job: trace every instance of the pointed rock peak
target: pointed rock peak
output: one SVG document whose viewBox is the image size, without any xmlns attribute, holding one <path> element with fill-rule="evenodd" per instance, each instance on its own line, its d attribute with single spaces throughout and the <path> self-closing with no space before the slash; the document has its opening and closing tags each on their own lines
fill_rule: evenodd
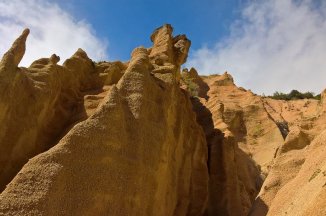
<svg viewBox="0 0 326 216">
<path fill-rule="evenodd" d="M 166 34 L 171 36 L 172 38 L 173 27 L 169 24 L 164 24 L 164 25 L 156 29 L 155 29 L 150 38 L 152 42 L 155 42 L 155 40 L 157 36 L 157 35 L 162 34 Z"/>
<path fill-rule="evenodd" d="M 132 51 L 131 55 L 132 59 L 136 57 L 137 56 L 141 55 L 148 56 L 148 50 L 142 46 L 136 48 Z"/>
<path fill-rule="evenodd" d="M 187 39 L 186 35 L 178 35 L 174 38 L 172 34 L 173 32 L 173 27 L 169 24 L 165 24 L 155 30 L 151 36 L 151 41 L 153 42 L 153 46 L 150 50 L 150 58 L 152 63 L 162 66 L 163 65 L 172 64 L 179 68 L 186 60 L 188 56 L 188 52 L 191 44 L 191 41 Z"/>
<path fill-rule="evenodd" d="M 192 67 L 189 71 L 190 76 L 196 78 L 198 77 L 198 73 L 196 69 Z"/>
<path fill-rule="evenodd" d="M 52 55 L 51 55 L 50 59 L 50 63 L 55 64 L 56 64 L 60 61 L 60 57 L 55 54 L 54 54 Z"/>
<path fill-rule="evenodd" d="M 133 50 L 131 56 L 131 60 L 127 69 L 126 73 L 133 71 L 143 72 L 144 71 L 148 71 L 150 66 L 149 58 L 147 49 L 143 47 L 138 47 Z"/>
<path fill-rule="evenodd" d="M 182 76 L 188 78 L 195 80 L 197 80 L 199 78 L 198 73 L 195 68 L 192 67 L 189 71 L 187 68 L 184 68 L 182 71 Z"/>
<path fill-rule="evenodd" d="M 172 26 L 168 24 L 167 24 L 155 30 L 151 36 L 151 41 L 153 42 L 153 46 L 151 50 L 150 51 L 150 58 L 152 62 L 152 63 L 162 66 L 166 64 L 174 64 L 174 58 L 173 39 L 172 34 L 173 30 Z"/>
<path fill-rule="evenodd" d="M 87 54 L 83 49 L 79 48 L 72 57 L 72 58 L 75 57 L 80 58 L 89 59 L 88 55 Z"/>
<path fill-rule="evenodd" d="M 226 71 L 227 72 L 225 72 L 221 75 L 216 77 L 214 83 L 215 85 L 222 86 L 227 86 L 234 85 L 234 81 L 232 76 Z"/>
<path fill-rule="evenodd" d="M 43 68 L 43 67 L 48 65 L 50 64 L 55 65 L 60 61 L 60 57 L 55 54 L 54 54 L 49 58 L 43 58 L 36 60 L 31 64 L 29 68 Z"/>
<path fill-rule="evenodd" d="M 185 36 L 187 35 L 177 35 L 177 36 L 173 38 L 173 42 L 175 51 L 175 62 L 177 65 L 181 65 L 185 63 L 187 59 L 190 46 L 191 46 L 191 41 Z"/>
<path fill-rule="evenodd" d="M 232 76 L 233 75 L 229 74 L 226 70 L 222 76 L 224 80 L 225 79 L 232 81 L 233 84 L 234 81 Z"/>
<path fill-rule="evenodd" d="M 25 42 L 30 32 L 30 29 L 26 28 L 27 29 L 24 29 L 20 37 L 20 38 L 24 38 Z"/>
<path fill-rule="evenodd" d="M 30 31 L 27 27 L 22 33 L 14 42 L 10 49 L 5 53 L 1 62 L 4 64 L 13 64 L 16 68 L 22 59 L 25 53 L 26 45 L 26 41 Z"/>
</svg>

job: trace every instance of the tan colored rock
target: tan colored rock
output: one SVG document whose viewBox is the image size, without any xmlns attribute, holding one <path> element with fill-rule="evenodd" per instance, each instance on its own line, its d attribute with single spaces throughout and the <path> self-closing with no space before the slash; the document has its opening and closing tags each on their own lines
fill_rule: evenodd
<svg viewBox="0 0 326 216">
<path fill-rule="evenodd" d="M 18 68 L 17 66 L 25 51 L 25 42 L 29 31 L 25 30 L 22 35 L 14 43 L 12 47 L 4 56 L 0 65 L 0 76 L 4 78 L 0 80 L 0 91 L 1 95 L 0 106 L 0 165 L 0 191 L 2 191 L 6 185 L 17 173 L 28 160 L 30 158 L 52 147 L 62 136 L 70 125 L 77 121 L 87 118 L 87 113 L 84 106 L 89 100 L 83 99 L 84 95 L 88 94 L 87 89 L 101 89 L 102 87 L 98 85 L 98 75 L 95 71 L 95 67 L 92 62 L 82 50 L 78 50 L 76 54 L 65 62 L 64 66 L 56 65 L 60 58 L 54 54 L 49 58 L 43 58 L 36 61 L 28 68 Z M 95 109 L 99 103 L 95 103 Z"/>
<path fill-rule="evenodd" d="M 299 195 L 302 188 L 310 188 L 311 193 L 318 193 L 320 197 L 325 193 L 322 188 L 315 187 L 311 188 L 309 179 L 303 178 L 303 172 L 313 175 L 315 174 L 304 168 L 309 164 L 311 170 L 320 170 L 317 160 L 319 152 L 323 152 L 323 147 L 319 146 L 318 150 L 314 151 L 313 143 L 319 142 L 325 129 L 326 116 L 323 110 L 323 104 L 317 100 L 309 99 L 286 101 L 268 99 L 264 99 L 266 105 L 271 108 L 266 109 L 274 119 L 282 119 L 289 127 L 289 132 L 284 142 L 277 152 L 269 173 L 259 194 L 252 208 L 251 215 L 324 215 L 326 211 L 325 207 L 315 207 L 319 205 L 325 205 L 320 199 L 316 199 L 307 194 L 303 196 Z M 307 162 L 308 159 L 315 162 Z M 298 193 L 298 195 L 294 195 L 293 192 Z M 309 210 L 305 209 L 310 205 Z M 285 193 L 287 197 L 285 201 Z M 308 206 L 306 202 L 310 203 Z"/>
<path fill-rule="evenodd" d="M 325 113 L 326 109 L 326 89 L 324 89 L 321 93 L 321 102 L 323 105 L 323 110 Z"/>
<path fill-rule="evenodd" d="M 203 215 L 207 204 L 208 191 L 207 146 L 203 130 L 196 122 L 196 117 L 187 93 L 180 89 L 176 80 L 171 82 L 156 78 L 153 74 L 154 67 L 149 56 L 148 49 L 141 47 L 133 51 L 131 60 L 128 65 L 120 63 L 95 63 L 89 59 L 84 51 L 80 49 L 61 66 L 54 63 L 57 58 L 42 59 L 23 71 L 24 76 L 30 80 L 31 92 L 40 92 L 40 97 L 35 93 L 36 100 L 29 103 L 23 94 L 19 100 L 25 108 L 18 111 L 23 114 L 17 116 L 6 113 L 6 121 L 0 121 L 0 127 L 6 127 L 12 123 L 14 118 L 25 116 L 11 130 L 15 133 L 15 137 L 25 137 L 24 142 L 14 144 L 22 155 L 29 160 L 19 172 L 18 169 L 13 170 L 13 174 L 18 173 L 0 195 L 0 215 L 163 215 Z M 14 138 L 9 132 L 1 130 L 7 141 Z M 32 138 L 31 133 L 20 129 L 28 126 L 37 136 Z M 20 109 L 15 102 L 8 101 L 9 106 Z M 122 74 L 120 79 L 109 75 L 116 72 Z M 39 145 L 48 144 L 46 149 L 37 149 Z M 7 142 L 0 142 L 0 148 L 4 149 Z M 17 158 L 18 154 L 14 153 L 8 159 Z M 13 94 L 20 93 L 20 89 L 13 89 Z M 180 55 L 173 49 L 172 56 Z M 51 133 L 62 132 L 53 137 Z M 109 85 L 108 81 L 118 84 Z M 46 140 L 52 141 L 49 145 Z M 167 75 L 174 73 L 170 71 Z"/>
<path fill-rule="evenodd" d="M 97 64 L 96 67 L 97 70 L 100 75 L 101 78 L 103 78 L 103 81 L 102 81 L 104 85 L 108 85 L 117 84 L 118 81 L 120 80 L 124 73 L 127 67 L 126 64 L 123 63 L 119 61 L 115 61 L 117 62 L 105 62 Z"/>
<path fill-rule="evenodd" d="M 252 215 L 256 216 L 269 215 L 325 215 L 325 200 L 321 199 L 325 193 L 321 187 L 312 188 L 303 173 L 307 173 L 314 178 L 324 169 L 312 159 L 314 155 L 323 154 L 325 147 L 320 147 L 318 151 L 308 150 L 313 148 L 311 142 L 325 129 L 326 117 L 323 103 L 313 99 L 308 99 L 288 101 L 279 101 L 258 96 L 251 92 L 235 85 L 232 76 L 226 72 L 222 75 L 213 75 L 202 77 L 184 70 L 183 76 L 194 77 L 200 77 L 208 86 L 207 98 L 202 96 L 193 101 L 198 121 L 204 128 L 209 148 L 209 157 L 208 164 L 210 176 L 209 191 L 209 200 L 207 215 Z M 305 169 L 307 158 L 311 158 L 310 170 L 315 170 L 315 174 Z M 305 199 L 304 193 L 309 193 L 308 190 L 312 190 L 314 195 L 309 196 L 309 200 Z M 303 188 L 307 188 L 297 196 L 295 185 L 300 185 L 299 192 Z M 320 179 L 319 184 L 326 180 Z M 320 160 L 318 155 L 316 161 Z M 206 113 L 203 117 L 202 113 Z"/>
<path fill-rule="evenodd" d="M 173 45 L 173 38 L 172 34 L 173 30 L 172 26 L 168 24 L 166 24 L 161 27 L 155 30 L 153 34 L 151 36 L 151 41 L 153 42 L 153 46 L 150 53 L 149 57 L 150 57 L 152 62 L 158 65 L 163 65 L 167 63 L 169 63 L 173 64 L 174 60 Z"/>
<path fill-rule="evenodd" d="M 185 35 L 178 35 L 174 37 L 172 36 L 173 30 L 172 25 L 166 24 L 161 27 L 155 30 L 151 37 L 153 43 L 153 47 L 149 51 L 149 57 L 152 64 L 154 68 L 153 73 L 159 78 L 171 82 L 175 81 L 179 82 L 180 78 L 180 66 L 186 61 L 191 43 Z"/>
<path fill-rule="evenodd" d="M 325 130 L 306 148 L 301 150 L 296 150 L 290 151 L 278 157 L 270 173 L 263 186 L 262 190 L 259 195 L 253 209 L 251 215 L 316 215 L 318 216 L 325 215 L 326 211 L 325 202 L 326 189 L 325 152 Z"/>
<path fill-rule="evenodd" d="M 308 145 L 310 142 L 310 140 L 308 136 L 303 130 L 298 127 L 292 127 L 290 132 L 287 136 L 284 143 L 280 148 L 279 150 L 279 154 L 281 154 L 292 150 L 301 149 Z"/>
<path fill-rule="evenodd" d="M 325 92 L 321 93 L 322 101 L 311 99 L 284 101 L 259 96 L 250 91 L 235 85 L 232 76 L 227 72 L 221 75 L 200 76 L 194 67 L 180 72 L 181 65 L 186 61 L 191 43 L 185 35 L 173 36 L 173 27 L 167 24 L 155 30 L 151 37 L 154 47 L 148 48 L 141 47 L 134 49 L 129 62 L 93 62 L 81 48 L 61 65 L 57 64 L 61 59 L 56 55 L 34 61 L 29 68 L 17 67 L 25 52 L 25 43 L 29 30 L 25 30 L 2 59 L 0 65 L 0 191 L 0 215 L 173 215 L 177 216 L 222 215 L 238 216 L 287 215 L 326 215 L 326 176 L 325 151 L 326 127 Z M 195 86 L 197 92 L 194 96 L 191 91 Z"/>
<path fill-rule="evenodd" d="M 15 67 L 17 67 L 24 55 L 25 51 L 25 47 L 26 40 L 28 36 L 30 31 L 29 29 L 25 29 L 22 33 L 15 41 L 9 50 L 4 55 L 1 61 L 2 66 Z"/>
<path fill-rule="evenodd" d="M 302 150 L 300 156 L 304 157 L 300 162 L 301 166 L 295 168 L 298 170 L 295 174 L 292 170 L 284 170 L 280 175 L 288 174 L 285 172 L 292 172 L 294 176 L 278 191 L 271 204 L 267 215 L 284 215 L 288 214 L 295 215 L 301 215 L 305 216 L 312 215 L 321 216 L 326 214 L 325 196 L 326 194 L 326 164 L 325 160 L 326 154 L 325 148 L 326 136 L 326 131 L 324 131 L 318 136 L 317 136 L 307 149 Z M 298 160 L 296 156 L 293 160 Z"/>
<path fill-rule="evenodd" d="M 197 85 L 197 96 L 207 99 L 208 98 L 207 93 L 209 89 L 208 85 L 202 79 L 198 74 L 198 73 L 195 68 L 191 68 L 188 72 L 188 70 L 189 69 L 185 68 L 182 73 L 181 76 L 181 87 L 185 89 L 187 89 L 187 82 L 192 82 Z"/>
<path fill-rule="evenodd" d="M 216 79 L 215 78 L 214 85 L 219 86 L 223 86 L 234 85 L 234 81 L 232 76 L 227 72 L 224 73 L 224 74 L 220 76 Z M 240 90 L 242 90 L 241 88 Z"/>
<path fill-rule="evenodd" d="M 30 68 L 42 68 L 47 65 L 52 64 L 56 64 L 60 61 L 60 57 L 55 54 L 54 54 L 49 58 L 42 58 L 35 61 L 30 65 Z"/>
<path fill-rule="evenodd" d="M 176 54 L 175 55 L 175 60 L 174 60 L 176 65 L 181 65 L 185 63 L 187 59 L 189 50 L 191 43 L 191 41 L 185 36 L 187 35 L 177 35 L 177 36 L 173 38 L 174 48 Z"/>
</svg>

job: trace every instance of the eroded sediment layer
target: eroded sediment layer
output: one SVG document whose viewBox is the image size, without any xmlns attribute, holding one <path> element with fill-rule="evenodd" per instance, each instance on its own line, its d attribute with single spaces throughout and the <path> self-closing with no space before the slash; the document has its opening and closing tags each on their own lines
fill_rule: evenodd
<svg viewBox="0 0 326 216">
<path fill-rule="evenodd" d="M 106 93 L 102 89 L 95 98 L 100 98 L 100 102 L 96 103 L 92 109 L 79 119 L 85 120 L 72 127 L 66 135 L 52 148 L 28 161 L 6 188 L 0 196 L 0 214 L 11 215 L 130 215 L 202 215 L 207 203 L 208 178 L 207 165 L 207 146 L 202 128 L 198 125 L 187 93 L 178 87 L 178 70 L 186 58 L 190 43 L 185 36 L 172 37 L 172 26 L 166 25 L 156 30 L 152 38 L 154 44 L 151 49 L 137 48 L 133 51 L 131 60 L 126 69 L 124 64 L 109 65 L 122 74 Z M 58 84 L 52 91 L 63 90 L 56 93 L 56 97 L 48 97 L 47 101 L 42 103 L 43 107 L 40 111 L 45 112 L 48 103 L 59 104 L 52 98 L 60 98 L 65 92 L 63 86 L 70 86 L 69 90 L 77 93 L 105 88 L 105 83 L 100 75 L 106 71 L 102 67 L 104 63 L 94 65 L 80 49 L 75 55 L 61 66 L 49 62 L 44 68 L 54 67 L 55 71 L 61 70 L 64 72 L 55 76 L 65 77 L 64 82 Z M 44 116 L 45 122 L 51 124 L 55 121 L 67 121 L 48 114 Z M 8 121 L 1 125 L 5 126 L 21 115 L 7 115 Z M 46 79 L 44 83 L 45 92 L 50 91 L 51 80 Z M 69 85 L 69 73 L 74 74 L 75 85 Z M 17 70 L 26 70 L 26 75 L 19 75 L 27 78 L 30 69 L 13 68 Z M 35 130 L 46 123 L 36 121 Z M 25 107 L 35 109 L 34 104 L 26 103 Z M 42 139 L 33 139 L 43 145 Z M 37 113 L 30 118 L 39 118 Z M 56 106 L 48 109 L 56 111 Z M 49 76 L 54 72 L 49 69 Z M 113 69 L 107 73 L 112 75 Z M 10 72 L 2 70 L 2 74 Z M 9 100 L 5 105 L 11 105 Z"/>
<path fill-rule="evenodd" d="M 324 204 L 326 177 L 325 163 L 321 158 L 325 158 L 324 131 L 326 127 L 325 102 L 323 93 L 321 101 L 310 99 L 287 101 L 275 100 L 258 96 L 247 90 L 236 86 L 230 74 L 216 75 L 205 77 L 199 77 L 195 70 L 192 69 L 182 75 L 190 78 L 199 86 L 198 97 L 192 100 L 197 116 L 197 120 L 205 129 L 208 146 L 208 163 L 210 179 L 209 192 L 208 215 L 324 215 L 326 211 Z"/>
<path fill-rule="evenodd" d="M 25 53 L 25 43 L 30 30 L 25 30 L 2 59 L 0 65 L 0 191 L 4 190 L 0 195 L 0 215 L 201 215 L 229 215 L 233 216 L 258 215 L 326 215 L 326 167 L 325 158 L 326 126 L 325 91 L 321 101 L 313 100 L 279 101 L 256 95 L 250 91 L 235 85 L 230 73 L 201 77 L 194 68 L 180 72 L 181 66 L 186 61 L 191 41 L 184 35 L 173 36 L 173 28 L 166 24 L 154 31 L 151 37 L 153 44 L 151 48 L 138 47 L 134 50 L 129 62 L 93 62 L 81 48 L 61 65 L 57 55 L 37 60 L 27 68 L 17 66 Z"/>
</svg>

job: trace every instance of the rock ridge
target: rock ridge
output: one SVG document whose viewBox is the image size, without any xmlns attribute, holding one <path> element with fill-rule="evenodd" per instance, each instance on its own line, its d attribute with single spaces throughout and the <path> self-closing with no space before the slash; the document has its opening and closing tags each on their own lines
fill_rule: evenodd
<svg viewBox="0 0 326 216">
<path fill-rule="evenodd" d="M 13 161 L 20 161 L 21 167 L 11 170 L 14 177 L 0 195 L 0 214 L 13 215 L 127 215 L 202 215 L 206 207 L 208 190 L 207 147 L 203 129 L 197 124 L 188 93 L 179 88 L 180 66 L 185 60 L 190 44 L 185 36 L 172 37 L 172 29 L 167 24 L 156 31 L 153 47 L 149 49 L 142 47 L 134 49 L 129 63 L 113 62 L 94 63 L 81 48 L 61 66 L 56 64 L 58 59 L 54 54 L 51 58 L 37 60 L 28 68 L 14 68 L 22 71 L 20 76 L 29 81 L 20 89 L 14 89 L 12 94 L 22 91 L 28 92 L 20 96 L 26 108 L 22 111 L 10 98 L 2 104 L 19 110 L 15 114 L 6 113 L 6 118 L 0 122 L 1 127 L 8 127 L 14 118 L 20 118 L 18 126 L 34 122 L 35 126 L 30 129 L 35 134 L 34 138 L 29 140 L 29 146 L 26 152 L 26 131 L 14 124 L 11 129 L 15 134 L 7 132 L 0 134 L 6 138 L 0 139 L 0 148 L 12 152 L 18 149 L 22 158 L 15 153 L 1 164 L 9 164 Z M 23 142 L 11 142 L 14 149 L 7 147 L 7 141 L 14 139 L 13 135 L 25 138 Z M 37 102 L 29 102 L 29 94 L 33 94 Z M 23 119 L 20 113 L 26 114 L 26 110 L 34 110 Z M 6 69 L 1 69 L 0 74 L 7 73 Z M 156 72 L 161 69 L 165 70 L 164 74 Z M 2 171 L 1 179 L 8 174 Z M 24 42 L 18 50 L 24 50 Z M 26 87 L 31 88 L 30 92 L 26 91 Z M 9 87 L 15 86 L 15 81 Z"/>
<path fill-rule="evenodd" d="M 128 62 L 92 61 L 84 50 L 79 49 L 61 65 L 59 56 L 55 54 L 35 61 L 28 67 L 18 67 L 25 53 L 29 29 L 24 30 L 1 60 L 0 65 L 0 215 L 126 215 L 199 216 L 228 215 L 232 216 L 295 215 L 326 215 L 326 170 L 325 153 L 326 131 L 325 90 L 321 95 L 321 101 L 311 99 L 284 101 L 263 97 L 236 85 L 231 74 L 227 72 L 218 75 L 200 76 L 195 68 L 181 68 L 187 59 L 191 41 L 184 35 L 173 35 L 173 26 L 166 24 L 154 30 L 150 38 L 153 47 L 146 48 L 141 46 L 134 49 Z"/>
</svg>

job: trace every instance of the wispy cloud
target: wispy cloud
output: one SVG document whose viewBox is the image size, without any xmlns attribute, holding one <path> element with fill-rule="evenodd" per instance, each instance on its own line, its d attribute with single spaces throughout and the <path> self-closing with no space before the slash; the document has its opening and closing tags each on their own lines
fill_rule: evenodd
<svg viewBox="0 0 326 216">
<path fill-rule="evenodd" d="M 0 55 L 2 56 L 8 49 L 15 38 L 19 36 L 24 28 L 29 27 L 31 32 L 27 42 L 27 49 L 21 65 L 27 66 L 33 61 L 42 57 L 48 57 L 55 52 L 63 60 L 69 57 L 79 48 L 84 49 L 92 59 L 98 60 L 107 58 L 107 41 L 97 37 L 89 23 L 82 20 L 78 21 L 66 11 L 56 4 L 46 0 L 0 0 Z"/>
<path fill-rule="evenodd" d="M 277 90 L 287 92 L 294 88 L 303 91 L 312 91 L 319 93 L 322 89 L 326 88 L 326 5 L 325 1 L 312 0 L 270 0 L 262 1 L 251 1 L 242 11 L 241 19 L 234 22 L 230 29 L 230 35 L 222 41 L 218 42 L 212 47 L 205 46 L 198 50 L 194 51 L 189 60 L 187 66 L 195 66 L 201 73 L 205 74 L 220 73 L 226 70 L 233 74 L 237 84 L 251 89 L 255 92 L 261 93 L 270 94 Z"/>
</svg>

